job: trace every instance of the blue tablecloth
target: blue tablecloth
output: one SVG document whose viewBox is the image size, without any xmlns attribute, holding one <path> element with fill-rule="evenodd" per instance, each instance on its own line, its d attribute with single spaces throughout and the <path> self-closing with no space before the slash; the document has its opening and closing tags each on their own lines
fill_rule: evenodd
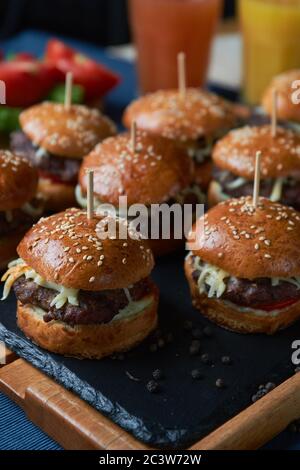
<svg viewBox="0 0 300 470">
<path fill-rule="evenodd" d="M 8 449 L 53 450 L 60 449 L 61 447 L 30 422 L 22 410 L 4 395 L 0 394 L 0 450 Z M 137 85 L 135 71 L 131 64 L 108 56 L 104 50 L 96 46 L 78 41 L 62 38 L 68 42 L 68 43 L 107 65 L 122 76 L 122 81 L 120 85 L 106 97 L 106 105 L 110 116 L 117 121 L 126 104 L 136 96 Z M 45 43 L 50 37 L 49 33 L 33 31 L 27 31 L 21 33 L 13 38 L 2 42 L 0 48 L 6 53 L 24 51 L 30 52 L 40 56 L 43 54 Z M 300 450 L 300 434 L 293 434 L 286 430 L 264 447 L 266 449 L 275 449 Z"/>
</svg>

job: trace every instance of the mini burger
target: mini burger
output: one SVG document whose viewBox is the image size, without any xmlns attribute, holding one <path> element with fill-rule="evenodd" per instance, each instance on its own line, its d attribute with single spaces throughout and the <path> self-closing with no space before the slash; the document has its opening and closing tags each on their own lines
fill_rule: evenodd
<svg viewBox="0 0 300 470">
<path fill-rule="evenodd" d="M 194 159 L 196 164 L 195 180 L 205 192 L 211 178 L 211 151 L 214 141 L 224 135 L 228 130 L 237 125 L 237 118 L 234 107 L 228 102 L 216 95 L 200 89 L 188 88 L 183 98 L 178 90 L 161 90 L 138 99 L 128 106 L 123 117 L 124 124 L 128 129 L 135 120 L 138 127 L 169 139 L 186 148 L 190 156 Z"/>
<path fill-rule="evenodd" d="M 273 97 L 273 90 L 277 91 L 277 118 L 284 121 L 291 121 L 296 123 L 300 123 L 300 105 L 293 102 L 292 96 L 295 92 L 296 97 L 299 101 L 299 84 L 293 85 L 295 82 L 300 80 L 300 69 L 294 69 L 274 77 L 264 93 L 262 99 L 262 106 L 264 110 L 268 115 L 272 115 Z"/>
<path fill-rule="evenodd" d="M 31 161 L 38 169 L 40 174 L 39 191 L 45 196 L 47 209 L 54 211 L 69 207 L 75 204 L 74 192 L 81 160 L 83 156 L 90 152 L 94 146 L 105 138 L 115 133 L 115 126 L 110 120 L 95 109 L 90 109 L 81 105 L 73 105 L 67 108 L 62 104 L 46 102 L 28 108 L 20 114 L 21 131 L 13 132 L 11 139 L 11 148 Z"/>
<path fill-rule="evenodd" d="M 76 189 L 77 201 L 82 207 L 86 207 L 87 181 L 87 170 L 94 169 L 94 193 L 96 206 L 108 203 L 116 208 L 116 214 L 127 217 L 127 213 L 120 214 L 119 203 L 120 196 L 126 196 L 128 208 L 134 204 L 143 204 L 148 210 L 146 231 L 141 230 L 142 234 L 148 238 L 155 255 L 161 255 L 171 251 L 181 246 L 184 240 L 184 234 L 180 238 L 173 237 L 174 229 L 169 238 L 162 239 L 159 235 L 156 239 L 150 237 L 150 222 L 148 225 L 152 204 L 160 205 L 164 203 L 171 206 L 175 203 L 186 203 L 195 204 L 203 202 L 203 195 L 199 189 L 194 183 L 194 165 L 184 148 L 176 147 L 171 140 L 145 132 L 137 129 L 134 149 L 132 143 L 132 135 L 128 132 L 103 140 L 90 154 L 84 158 L 79 175 L 79 184 Z"/>
<path fill-rule="evenodd" d="M 205 316 L 222 327 L 242 333 L 266 333 L 271 334 L 295 322 L 300 316 L 300 214 L 292 209 L 264 198 L 259 198 L 256 209 L 252 204 L 252 197 L 244 197 L 237 199 L 232 199 L 219 204 L 207 212 L 190 233 L 188 244 L 191 250 L 186 258 L 185 269 L 194 305 Z"/>
<path fill-rule="evenodd" d="M 253 190 L 256 151 L 261 151 L 261 176 L 260 195 L 270 198 L 274 202 L 281 202 L 300 211 L 300 134 L 288 129 L 277 127 L 276 135 L 272 137 L 270 124 L 261 126 L 245 127 L 233 130 L 215 144 L 212 155 L 214 164 L 213 173 L 213 180 L 210 184 L 208 195 L 209 206 L 230 198 L 251 195 Z"/>
<path fill-rule="evenodd" d="M 42 202 L 37 196 L 38 175 L 36 169 L 27 161 L 6 150 L 0 150 L 0 269 L 3 270 L 11 259 L 15 258 L 17 245 L 27 230 L 41 214 L 43 210 Z"/>
<path fill-rule="evenodd" d="M 19 245 L 17 251 L 20 258 L 10 264 L 8 270 L 1 280 L 5 281 L 3 296 L 4 300 L 13 286 L 18 302 L 17 307 L 17 317 L 18 325 L 25 335 L 38 345 L 52 352 L 82 358 L 101 358 L 119 351 L 127 350 L 143 340 L 156 326 L 157 316 L 158 291 L 149 276 L 154 264 L 152 254 L 146 242 L 141 240 L 133 232 L 125 239 L 114 236 L 104 237 L 100 236 L 107 221 L 96 216 L 88 222 L 86 212 L 78 209 L 68 209 L 67 211 L 42 219 L 27 233 Z M 120 225 L 124 221 L 117 221 L 117 231 Z"/>
</svg>

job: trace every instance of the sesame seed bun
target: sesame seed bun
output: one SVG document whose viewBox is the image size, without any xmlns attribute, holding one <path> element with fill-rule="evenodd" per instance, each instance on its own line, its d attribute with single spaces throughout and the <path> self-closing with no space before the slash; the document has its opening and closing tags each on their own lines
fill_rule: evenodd
<svg viewBox="0 0 300 470">
<path fill-rule="evenodd" d="M 38 185 L 38 192 L 43 196 L 45 203 L 45 210 L 47 211 L 56 212 L 61 211 L 70 207 L 76 205 L 75 193 L 75 189 L 73 185 L 61 183 L 55 183 L 51 180 L 46 178 L 40 177 Z"/>
<path fill-rule="evenodd" d="M 254 210 L 252 197 L 243 197 L 239 199 L 230 199 L 212 208 L 199 220 L 204 222 L 204 233 L 202 229 L 203 224 L 199 224 L 197 233 L 199 246 L 192 252 L 203 260 L 226 271 L 232 276 L 249 279 L 264 277 L 291 277 L 300 275 L 300 214 L 292 209 L 260 197 L 258 207 Z M 190 235 L 188 243 L 194 241 L 194 229 Z"/>
<path fill-rule="evenodd" d="M 222 169 L 227 170 L 236 175 L 252 180 L 254 180 L 256 151 L 261 151 L 261 179 L 293 176 L 300 179 L 300 135 L 293 131 L 281 127 L 277 127 L 276 136 L 272 137 L 270 124 L 261 126 L 248 126 L 230 131 L 228 134 L 217 142 L 213 149 L 212 157 L 216 166 Z"/>
<path fill-rule="evenodd" d="M 114 353 L 128 350 L 146 338 L 149 334 L 157 325 L 157 314 L 158 296 L 157 291 L 155 288 L 152 293 L 153 301 L 138 314 L 122 319 L 114 320 L 106 324 L 88 325 L 77 325 L 73 327 L 57 320 L 46 323 L 43 319 L 42 315 L 38 314 L 36 310 L 29 305 L 23 305 L 18 302 L 17 313 L 17 320 L 19 328 L 23 331 L 25 335 L 38 345 L 52 352 L 69 356 L 74 356 L 79 358 L 100 359 Z"/>
<path fill-rule="evenodd" d="M 204 293 L 200 294 L 197 284 L 193 279 L 192 274 L 193 269 L 188 259 L 185 262 L 185 272 L 189 285 L 194 306 L 206 317 L 213 322 L 224 328 L 241 333 L 263 333 L 272 334 L 279 330 L 287 327 L 300 318 L 300 300 L 288 307 L 281 310 L 275 316 L 268 312 L 258 315 L 253 311 L 247 311 L 239 309 L 238 306 L 231 303 L 222 301 L 222 299 L 210 298 Z"/>
<path fill-rule="evenodd" d="M 184 100 L 177 89 L 171 90 L 161 90 L 154 93 L 142 97 L 132 102 L 125 111 L 123 118 L 123 123 L 129 129 L 134 120 L 140 128 L 165 137 L 183 142 L 194 141 L 204 136 L 213 136 L 221 130 L 230 128 L 236 123 L 236 115 L 233 106 L 222 98 L 206 91 L 194 88 L 187 88 Z"/>
<path fill-rule="evenodd" d="M 38 180 L 38 174 L 36 169 L 27 161 L 6 150 L 0 150 L 0 211 L 6 211 L 19 208 L 32 199 L 36 195 Z"/>
<path fill-rule="evenodd" d="M 99 291 L 107 289 L 115 289 L 127 287 L 148 276 L 154 265 L 153 257 L 146 241 L 128 236 L 126 240 L 119 238 L 108 238 L 101 240 L 101 227 L 97 224 L 102 222 L 104 217 L 96 216 L 89 222 L 85 211 L 73 208 L 64 212 L 42 219 L 29 230 L 19 245 L 17 251 L 20 257 L 41 276 L 48 281 L 57 283 L 66 287 L 91 291 Z M 128 229 L 123 223 L 116 221 L 117 230 L 116 237 L 118 237 L 118 230 L 121 226 L 126 236 Z M 108 229 L 104 227 L 106 234 Z"/>
<path fill-rule="evenodd" d="M 138 130 L 136 136 L 136 149 L 133 153 L 129 132 L 105 140 L 94 149 L 83 161 L 80 171 L 79 180 L 83 193 L 87 192 L 87 178 L 86 169 L 94 169 L 94 193 L 101 202 L 107 202 L 117 206 L 119 202 L 119 196 L 126 195 L 128 205 L 138 203 L 147 205 L 164 202 L 174 197 L 181 191 L 185 189 L 192 183 L 194 176 L 194 166 L 193 162 L 184 149 L 175 146 L 171 140 L 152 135 L 143 131 Z"/>
<path fill-rule="evenodd" d="M 31 107 L 22 112 L 20 116 L 20 123 L 23 131 L 32 141 L 36 145 L 55 155 L 72 158 L 81 158 L 93 149 L 94 146 L 105 138 L 115 133 L 116 129 L 113 123 L 96 109 L 91 109 L 81 105 L 73 105 L 67 110 L 63 104 L 45 102 Z"/>
<path fill-rule="evenodd" d="M 292 85 L 293 81 L 300 80 L 300 69 L 294 69 L 274 77 L 269 85 L 265 91 L 262 98 L 262 105 L 264 109 L 267 114 L 271 115 L 272 111 L 273 91 L 274 89 L 277 90 L 277 115 L 279 119 L 300 122 L 300 106 L 293 103 L 292 100 L 292 93 L 296 90 L 293 90 Z"/>
</svg>

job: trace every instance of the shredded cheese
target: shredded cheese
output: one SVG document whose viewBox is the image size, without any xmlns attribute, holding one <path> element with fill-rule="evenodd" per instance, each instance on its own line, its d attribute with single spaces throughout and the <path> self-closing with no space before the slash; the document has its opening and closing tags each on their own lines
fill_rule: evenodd
<svg viewBox="0 0 300 470">
<path fill-rule="evenodd" d="M 5 300 L 8 296 L 15 280 L 24 275 L 28 279 L 32 279 L 37 285 L 57 291 L 59 292 L 52 301 L 50 305 L 58 309 L 62 307 L 65 303 L 69 303 L 72 305 L 79 305 L 78 296 L 79 290 L 65 287 L 51 282 L 48 282 L 27 265 L 21 258 L 19 258 L 9 263 L 7 272 L 3 275 L 1 280 L 5 282 L 2 299 L 0 300 Z M 112 320 L 113 321 L 127 318 L 140 313 L 149 305 L 153 302 L 153 296 L 148 296 L 138 301 L 133 301 L 128 288 L 123 288 L 128 301 L 128 305 L 119 311 Z M 34 310 L 40 315 L 45 313 L 40 307 L 34 307 Z"/>
<path fill-rule="evenodd" d="M 80 207 L 85 208 L 87 208 L 87 197 L 84 197 L 82 193 L 81 187 L 78 183 L 75 188 L 75 196 L 76 200 Z M 95 208 L 99 206 L 101 203 L 95 196 L 94 198 L 94 206 Z"/>
<path fill-rule="evenodd" d="M 206 201 L 206 197 L 204 193 L 203 193 L 198 185 L 194 185 L 192 186 L 187 188 L 180 192 L 175 198 L 176 202 L 183 204 L 186 196 L 189 194 L 191 194 L 195 195 L 199 203 L 203 203 Z"/>
<path fill-rule="evenodd" d="M 42 213 L 43 211 L 43 207 L 41 203 L 39 206 L 40 207 L 35 207 L 31 204 L 28 202 L 22 206 L 21 210 L 27 214 L 33 217 L 39 217 Z"/>
<path fill-rule="evenodd" d="M 226 285 L 224 279 L 231 276 L 225 271 L 219 268 L 208 263 L 201 263 L 201 259 L 198 257 L 196 257 L 194 263 L 195 268 L 200 271 L 200 275 L 197 282 L 200 294 L 206 292 L 209 298 L 216 296 L 218 298 L 222 296 L 226 289 Z M 209 287 L 208 292 L 207 291 L 207 286 Z"/>
<path fill-rule="evenodd" d="M 226 183 L 226 188 L 231 189 L 235 189 L 245 184 L 248 181 L 245 178 L 241 177 L 238 178 L 234 180 L 229 183 Z"/>
<path fill-rule="evenodd" d="M 197 282 L 200 294 L 206 292 L 209 298 L 214 297 L 220 298 L 226 289 L 226 284 L 223 280 L 231 277 L 227 272 L 217 267 L 201 261 L 200 257 L 195 257 L 194 262 L 194 268 L 200 272 L 200 274 Z M 300 290 L 300 276 L 297 277 L 286 278 L 276 277 L 270 278 L 272 286 L 277 286 L 281 282 L 286 282 L 290 283 L 294 285 Z"/>
<path fill-rule="evenodd" d="M 284 178 L 277 178 L 274 183 L 272 191 L 270 195 L 270 199 L 273 203 L 274 202 L 280 201 L 282 195 L 282 191 L 284 180 L 285 182 Z"/>
<path fill-rule="evenodd" d="M 286 179 L 281 177 L 274 180 L 274 182 L 271 193 L 269 198 L 273 202 L 279 202 L 282 196 L 283 185 Z M 239 188 L 248 182 L 244 177 L 239 177 L 230 182 L 225 184 L 226 188 L 230 190 Z M 222 187 L 219 182 L 215 181 L 211 183 L 220 200 L 223 201 L 231 197 L 223 191 Z"/>
<path fill-rule="evenodd" d="M 37 273 L 25 263 L 22 259 L 19 259 L 14 261 L 8 265 L 8 269 L 4 275 L 3 275 L 1 280 L 5 281 L 2 299 L 0 300 L 5 300 L 8 296 L 10 292 L 12 286 L 15 281 L 20 277 L 24 275 L 27 279 L 31 279 L 35 283 L 40 286 L 54 290 L 59 293 L 55 296 L 50 305 L 58 309 L 62 307 L 67 302 L 73 305 L 79 305 L 78 296 L 79 290 L 62 286 L 52 282 L 48 282 Z"/>
</svg>

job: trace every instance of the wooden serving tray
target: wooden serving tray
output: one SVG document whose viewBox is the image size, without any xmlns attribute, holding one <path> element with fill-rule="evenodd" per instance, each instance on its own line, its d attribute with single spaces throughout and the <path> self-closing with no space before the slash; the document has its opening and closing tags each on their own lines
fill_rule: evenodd
<svg viewBox="0 0 300 470">
<path fill-rule="evenodd" d="M 7 350 L 7 359 L 10 363 L 3 366 L 0 371 L 0 390 L 24 409 L 29 419 L 66 449 L 89 450 L 93 449 L 110 450 L 149 450 L 150 448 L 137 440 L 72 393 L 49 378 L 22 359 L 18 359 L 15 354 Z M 289 423 L 300 416 L 300 372 L 277 387 L 267 395 L 207 436 L 194 444 L 190 450 L 252 450 L 260 447 L 286 428 Z"/>
</svg>

